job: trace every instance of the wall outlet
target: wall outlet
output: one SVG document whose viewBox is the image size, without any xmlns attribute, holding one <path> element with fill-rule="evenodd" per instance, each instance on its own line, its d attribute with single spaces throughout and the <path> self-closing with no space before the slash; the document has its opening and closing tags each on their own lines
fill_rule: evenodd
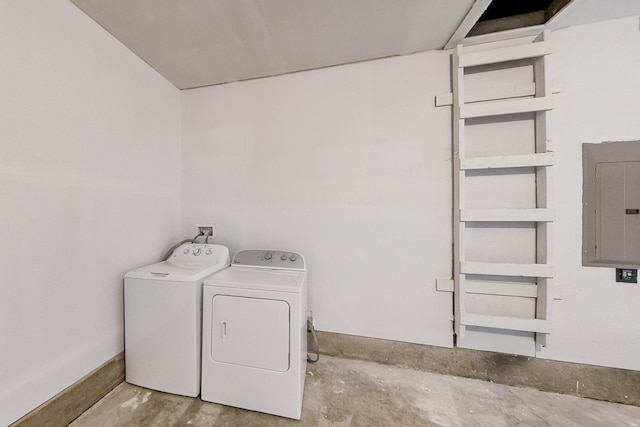
<svg viewBox="0 0 640 427">
<path fill-rule="evenodd" d="M 210 238 L 215 238 L 215 230 L 216 232 L 215 224 L 211 223 L 212 224 L 206 224 L 196 225 L 196 232 L 198 235 L 207 236 Z"/>
<path fill-rule="evenodd" d="M 312 331 L 313 327 L 313 314 L 311 310 L 307 310 L 306 312 L 307 326 L 307 331 Z"/>
<path fill-rule="evenodd" d="M 616 269 L 616 282 L 629 283 L 637 283 L 637 269 Z"/>
</svg>

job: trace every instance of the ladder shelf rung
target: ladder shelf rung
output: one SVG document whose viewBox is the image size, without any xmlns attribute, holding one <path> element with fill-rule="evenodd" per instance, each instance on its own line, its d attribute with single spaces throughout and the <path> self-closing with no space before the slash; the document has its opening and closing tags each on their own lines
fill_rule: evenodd
<svg viewBox="0 0 640 427">
<path fill-rule="evenodd" d="M 542 319 L 532 319 L 511 317 L 484 315 L 469 313 L 463 313 L 461 316 L 461 324 L 468 326 L 473 326 L 521 331 L 543 333 L 550 333 L 552 330 L 552 325 L 550 321 Z"/>
<path fill-rule="evenodd" d="M 485 157 L 460 158 L 460 170 L 476 170 L 481 169 L 531 167 L 545 166 L 549 166 L 553 165 L 554 157 L 553 152 L 547 152 L 543 153 L 538 153 L 522 155 Z"/>
<path fill-rule="evenodd" d="M 468 104 L 464 104 L 460 106 L 460 119 L 495 116 L 551 110 L 553 107 L 551 97 L 533 97 L 531 98 L 523 98 L 494 101 L 480 102 Z"/>
<path fill-rule="evenodd" d="M 509 276 L 520 277 L 536 277 L 549 278 L 554 276 L 554 266 L 547 264 L 522 264 L 500 263 L 464 261 L 460 263 L 460 271 L 462 274 L 483 275 Z"/>
<path fill-rule="evenodd" d="M 512 283 L 504 282 L 495 283 L 485 282 L 479 282 L 471 280 L 466 280 L 464 286 L 466 294 L 473 294 L 517 297 L 534 298 L 538 298 L 538 293 L 537 284 Z"/>
<path fill-rule="evenodd" d="M 458 67 L 468 67 L 512 61 L 523 59 L 540 57 L 551 54 L 551 47 L 549 43 L 543 41 L 534 43 L 513 46 L 464 54 L 459 57 Z"/>
<path fill-rule="evenodd" d="M 554 213 L 553 209 L 539 208 L 537 209 L 464 209 L 460 211 L 460 221 L 467 222 L 551 222 L 554 218 Z"/>
</svg>

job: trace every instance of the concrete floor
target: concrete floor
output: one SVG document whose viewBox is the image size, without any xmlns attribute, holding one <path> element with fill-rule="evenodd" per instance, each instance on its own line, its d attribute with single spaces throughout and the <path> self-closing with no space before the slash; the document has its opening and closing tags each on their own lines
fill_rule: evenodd
<svg viewBox="0 0 640 427">
<path fill-rule="evenodd" d="M 201 401 L 199 398 L 190 398 L 162 393 L 123 383 L 72 423 L 70 427 L 102 426 L 317 426 L 321 427 L 374 426 L 563 426 L 640 426 L 640 407 L 605 402 L 496 384 L 483 381 L 436 374 L 374 363 L 323 356 L 317 364 L 309 365 L 306 380 L 302 419 L 297 421 Z"/>
</svg>

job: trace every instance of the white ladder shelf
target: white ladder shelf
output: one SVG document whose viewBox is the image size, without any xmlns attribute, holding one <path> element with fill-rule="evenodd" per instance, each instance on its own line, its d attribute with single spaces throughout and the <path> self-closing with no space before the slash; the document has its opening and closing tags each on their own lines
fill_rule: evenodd
<svg viewBox="0 0 640 427">
<path fill-rule="evenodd" d="M 547 55 L 551 54 L 550 34 L 547 30 L 530 43 L 476 52 L 465 53 L 462 45 L 457 46 L 453 55 L 453 104 L 454 180 L 454 265 L 455 333 L 463 338 L 467 326 L 534 332 L 537 342 L 543 346 L 548 345 L 548 338 L 552 330 L 550 311 L 552 298 L 551 291 L 554 275 L 552 237 L 554 216 L 552 192 L 552 169 L 554 158 L 550 145 L 549 125 L 549 111 L 553 108 L 551 82 L 548 74 Z M 514 222 L 532 222 L 536 224 L 536 264 L 521 264 L 485 262 L 476 262 L 465 259 L 466 241 L 466 222 L 495 222 L 508 224 Z M 465 134 L 466 119 L 508 115 L 520 113 L 535 113 L 535 153 L 487 157 L 466 157 Z M 535 168 L 536 178 L 536 207 L 531 209 L 471 209 L 464 206 L 467 189 L 467 171 L 493 169 Z M 467 275 L 511 277 L 515 276 L 536 278 L 536 285 L 512 285 L 511 289 L 518 290 L 523 295 L 536 295 L 536 313 L 534 318 L 505 317 L 466 312 L 465 296 L 476 291 L 477 285 L 467 282 Z M 474 96 L 470 96 L 471 102 L 465 103 L 464 76 L 465 68 L 515 61 L 530 58 L 533 62 L 534 86 L 525 93 L 534 96 L 511 97 L 508 91 L 502 90 L 503 98 L 487 94 L 484 101 L 478 101 Z M 514 295 L 508 286 L 503 286 L 505 296 Z M 483 286 L 494 293 L 500 286 Z M 535 289 L 532 293 L 527 289 L 531 287 Z"/>
</svg>

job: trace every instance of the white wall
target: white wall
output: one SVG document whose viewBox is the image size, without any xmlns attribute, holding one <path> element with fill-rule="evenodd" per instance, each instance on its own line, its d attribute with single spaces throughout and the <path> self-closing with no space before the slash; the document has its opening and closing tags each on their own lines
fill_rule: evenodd
<svg viewBox="0 0 640 427">
<path fill-rule="evenodd" d="M 2 274 L 0 293 L 0 426 L 12 422 L 123 350 L 123 322 L 122 275 L 129 269 L 156 260 L 167 246 L 179 237 L 180 127 L 179 91 L 67 1 L 5 0 L 0 3 L 0 54 L 2 65 L 0 84 L 0 237 L 0 270 Z"/>
<path fill-rule="evenodd" d="M 582 173 L 581 144 L 640 139 L 640 40 L 639 17 L 579 26 L 554 32 L 553 74 L 560 84 L 561 92 L 556 95 L 552 131 L 557 161 L 556 186 L 557 225 L 556 232 L 557 281 L 561 287 L 562 301 L 556 301 L 554 329 L 551 345 L 542 352 L 541 357 L 640 370 L 640 309 L 640 285 L 615 283 L 615 268 L 581 267 L 582 221 Z"/>
<path fill-rule="evenodd" d="M 193 225 L 203 221 L 214 221 L 218 228 L 218 242 L 228 245 L 233 252 L 249 248 L 296 250 L 306 257 L 309 271 L 310 303 L 319 330 L 444 346 L 452 346 L 452 294 L 435 291 L 435 278 L 451 278 L 452 259 L 451 214 L 451 111 L 434 107 L 434 95 L 450 91 L 449 56 L 446 52 L 431 52 L 183 92 L 183 160 L 182 205 L 183 234 L 193 233 Z"/>
<path fill-rule="evenodd" d="M 451 344 L 451 297 L 434 291 L 433 282 L 436 277 L 449 277 L 451 264 L 450 108 L 433 108 L 433 95 L 450 91 L 448 57 L 439 51 L 183 92 L 183 144 L 182 231 L 187 235 L 199 221 L 216 221 L 220 240 L 234 251 L 251 247 L 294 249 L 306 254 L 310 270 L 311 302 L 320 330 L 447 346 Z M 556 301 L 554 331 L 549 346 L 535 353 L 539 357 L 640 370 L 640 311 L 636 310 L 640 286 L 615 283 L 614 269 L 581 267 L 581 143 L 640 139 L 640 123 L 637 119 L 639 94 L 640 38 L 638 17 L 555 30 L 552 78 L 560 83 L 552 123 L 556 156 L 557 274 L 562 300 Z"/>
</svg>

